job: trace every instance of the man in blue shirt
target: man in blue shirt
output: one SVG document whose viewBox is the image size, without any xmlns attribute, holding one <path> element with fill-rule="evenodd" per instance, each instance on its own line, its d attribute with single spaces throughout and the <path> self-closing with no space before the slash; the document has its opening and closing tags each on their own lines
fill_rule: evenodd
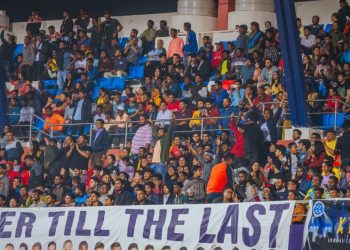
<svg viewBox="0 0 350 250">
<path fill-rule="evenodd" d="M 244 66 L 242 66 L 241 70 L 242 80 L 243 84 L 246 84 L 248 80 L 252 79 L 254 74 L 255 68 L 252 64 L 252 59 L 247 59 Z"/>
<path fill-rule="evenodd" d="M 218 124 L 219 122 L 219 128 L 220 130 L 225 129 L 229 129 L 230 127 L 230 117 L 234 110 L 232 106 L 231 107 L 231 102 L 230 98 L 227 97 L 223 99 L 223 105 L 221 109 L 220 110 L 220 117 Z M 222 117 L 226 117 L 227 118 L 222 118 Z"/>
<path fill-rule="evenodd" d="M 184 24 L 184 29 L 187 33 L 186 41 L 183 49 L 184 51 L 184 58 L 187 58 L 187 55 L 192 53 L 193 54 L 197 54 L 198 50 L 197 40 L 195 32 L 191 30 L 191 24 L 187 22 L 185 23 Z M 187 60 L 184 60 L 185 63 L 187 63 Z"/>
</svg>

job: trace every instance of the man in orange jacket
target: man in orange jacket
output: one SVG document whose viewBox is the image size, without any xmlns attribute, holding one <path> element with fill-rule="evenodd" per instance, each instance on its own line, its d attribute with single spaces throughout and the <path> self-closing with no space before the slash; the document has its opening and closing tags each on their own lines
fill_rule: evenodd
<svg viewBox="0 0 350 250">
<path fill-rule="evenodd" d="M 223 192 L 226 186 L 233 186 L 233 175 L 232 171 L 233 163 L 233 159 L 234 157 L 232 153 L 227 153 L 224 157 L 224 162 L 218 164 L 213 167 L 211 171 L 207 186 L 207 202 L 212 203 L 215 199 L 223 196 Z"/>
<path fill-rule="evenodd" d="M 52 130 L 56 133 L 54 134 L 58 134 L 63 131 L 63 126 L 60 124 L 64 124 L 64 118 L 60 115 L 56 113 L 53 113 L 52 108 L 50 107 L 46 107 L 45 110 L 45 112 L 47 116 L 45 120 L 44 131 L 48 133 L 52 132 L 51 131 L 51 125 L 49 124 L 57 125 L 59 126 L 52 126 Z"/>
</svg>

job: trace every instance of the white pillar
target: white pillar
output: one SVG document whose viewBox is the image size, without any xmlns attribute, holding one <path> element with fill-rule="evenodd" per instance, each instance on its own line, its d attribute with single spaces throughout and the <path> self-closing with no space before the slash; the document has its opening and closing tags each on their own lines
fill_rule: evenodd
<svg viewBox="0 0 350 250">
<path fill-rule="evenodd" d="M 6 14 L 6 11 L 2 10 L 0 10 L 0 31 L 1 31 L 5 29 L 7 29 L 8 31 L 9 27 L 9 18 Z"/>
<path fill-rule="evenodd" d="M 275 12 L 274 4 L 274 0 L 236 0 L 235 7 L 235 11 L 229 13 L 228 22 L 228 29 L 234 29 L 236 25 L 246 24 L 249 28 L 251 22 L 255 21 L 259 23 L 262 30 L 264 30 L 264 25 L 265 21 L 270 21 L 274 27 L 277 27 L 277 22 Z"/>
<path fill-rule="evenodd" d="M 215 2 L 212 0 L 178 0 L 178 10 L 177 15 L 173 16 L 170 21 L 170 27 L 173 28 L 179 29 L 183 32 L 183 23 L 188 22 L 192 24 L 192 29 L 196 32 L 216 30 L 216 23 L 217 23 Z"/>
</svg>

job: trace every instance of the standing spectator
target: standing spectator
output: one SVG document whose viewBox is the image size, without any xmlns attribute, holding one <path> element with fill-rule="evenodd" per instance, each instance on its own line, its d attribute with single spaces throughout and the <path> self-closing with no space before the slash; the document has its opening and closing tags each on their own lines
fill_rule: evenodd
<svg viewBox="0 0 350 250">
<path fill-rule="evenodd" d="M 29 36 L 26 36 L 24 39 L 24 45 L 22 53 L 23 55 L 23 60 L 21 66 L 22 70 L 21 74 L 22 74 L 24 80 L 32 80 L 33 78 L 33 66 L 35 58 L 35 50 L 33 44 L 32 44 Z"/>
<path fill-rule="evenodd" d="M 139 153 L 139 149 L 143 147 L 147 149 L 148 149 L 151 143 L 152 139 L 152 131 L 151 127 L 148 122 L 148 115 L 144 114 L 141 114 L 139 118 L 139 127 L 136 132 L 132 140 L 132 143 L 131 152 L 134 158 L 133 160 L 135 159 L 137 154 Z"/>
<path fill-rule="evenodd" d="M 79 100 L 78 101 L 75 105 L 73 113 L 73 123 L 86 123 L 90 121 L 91 117 L 91 105 L 89 101 L 86 97 L 86 92 L 85 94 L 84 90 L 80 89 L 78 93 Z M 78 135 L 82 134 L 83 130 L 83 126 L 81 125 L 76 126 L 72 125 L 72 134 L 75 134 L 75 131 L 78 131 Z"/>
<path fill-rule="evenodd" d="M 91 153 L 91 147 L 88 146 L 88 140 L 86 136 L 81 134 L 76 142 L 77 143 L 71 142 L 69 146 L 69 150 L 67 151 L 66 156 L 68 159 L 68 167 L 71 169 L 77 168 L 77 167 L 81 170 L 87 170 L 88 168 L 88 161 L 90 157 Z"/>
<path fill-rule="evenodd" d="M 229 153 L 224 156 L 224 162 L 218 164 L 213 167 L 211 171 L 209 179 L 207 185 L 207 199 L 209 203 L 211 203 L 216 199 L 220 197 L 222 197 L 224 190 L 226 186 L 232 186 L 233 184 L 233 173 L 232 175 L 233 160 L 234 156 L 230 153 Z"/>
<path fill-rule="evenodd" d="M 45 147 L 44 158 L 44 169 L 48 174 L 48 178 L 51 180 L 59 173 L 60 165 L 59 159 L 60 155 L 60 151 L 56 145 L 56 141 L 51 138 L 47 140 L 47 146 Z"/>
<path fill-rule="evenodd" d="M 249 36 L 248 52 L 251 53 L 256 50 L 261 48 L 264 34 L 260 31 L 259 24 L 256 22 L 252 22 L 251 25 L 251 32 Z"/>
<path fill-rule="evenodd" d="M 27 35 L 34 37 L 35 36 L 39 34 L 40 26 L 41 28 L 42 18 L 38 15 L 38 11 L 37 10 L 33 10 L 31 14 L 31 17 L 30 15 L 27 22 L 26 29 Z"/>
<path fill-rule="evenodd" d="M 171 33 L 172 40 L 170 42 L 168 47 L 167 54 L 168 58 L 172 57 L 174 54 L 178 54 L 180 57 L 184 57 L 183 49 L 184 47 L 184 42 L 182 38 L 177 37 L 177 30 L 175 29 L 171 29 L 170 33 Z"/>
<path fill-rule="evenodd" d="M 91 33 L 91 41 L 90 45 L 92 49 L 93 53 L 95 57 L 100 54 L 101 36 L 101 24 L 99 19 L 94 17 L 91 19 L 92 25 L 93 26 L 88 29 L 87 28 L 87 32 Z"/>
<path fill-rule="evenodd" d="M 155 44 L 153 43 L 155 42 L 156 30 L 152 27 L 154 27 L 154 21 L 152 20 L 148 20 L 147 25 L 148 28 L 140 35 L 140 37 L 143 43 L 143 53 L 146 54 L 150 51 L 154 49 Z"/>
<path fill-rule="evenodd" d="M 103 48 L 107 47 L 110 43 L 112 39 L 118 39 L 118 34 L 123 28 L 123 27 L 117 19 L 111 18 L 109 11 L 106 10 L 104 13 L 105 20 L 101 25 L 102 42 L 102 46 Z"/>
<path fill-rule="evenodd" d="M 198 50 L 197 39 L 195 32 L 191 30 L 191 24 L 187 22 L 185 23 L 184 24 L 184 29 L 187 34 L 186 38 L 186 42 L 183 48 L 184 54 L 184 58 L 187 58 L 188 54 L 197 54 Z M 185 59 L 185 63 L 186 65 L 186 61 Z"/>
<path fill-rule="evenodd" d="M 85 9 L 80 9 L 79 11 L 79 15 L 75 22 L 75 25 L 77 25 L 77 34 L 79 34 L 81 30 L 82 31 L 86 32 L 87 30 L 88 24 L 89 26 L 90 20 L 88 14 L 87 14 Z"/>
<path fill-rule="evenodd" d="M 73 21 L 70 16 L 69 12 L 66 9 L 63 13 L 63 19 L 62 23 L 60 27 L 60 31 L 61 35 L 62 36 L 64 40 L 68 39 L 69 35 L 69 33 L 73 31 L 73 27 L 74 25 Z"/>
<path fill-rule="evenodd" d="M 6 76 L 6 80 L 10 80 L 10 72 L 12 72 L 13 64 L 13 54 L 15 50 L 17 45 L 16 46 L 15 37 L 13 36 L 8 34 L 8 39 L 6 40 L 4 36 L 5 30 L 2 30 L 0 34 L 0 38 L 2 43 L 0 46 L 0 65 L 4 68 Z"/>
<path fill-rule="evenodd" d="M 5 159 L 8 161 L 14 161 L 21 162 L 21 158 L 24 152 L 24 151 L 20 142 L 15 139 L 14 134 L 11 130 L 6 133 L 6 137 L 7 143 L 5 146 Z"/>
<path fill-rule="evenodd" d="M 6 173 L 6 165 L 4 164 L 0 164 L 0 195 L 3 195 L 8 198 L 10 191 L 10 182 L 9 178 Z"/>
<path fill-rule="evenodd" d="M 248 27 L 245 25 L 240 25 L 239 28 L 239 36 L 237 38 L 237 47 L 238 49 L 242 49 L 242 50 L 246 55 L 248 52 L 249 40 L 249 36 L 247 34 Z"/>
<path fill-rule="evenodd" d="M 183 183 L 181 182 L 177 182 L 173 185 L 173 189 L 174 197 L 173 204 L 177 205 L 180 204 L 184 204 L 188 203 L 188 196 L 182 193 L 183 185 Z"/>
<path fill-rule="evenodd" d="M 339 22 L 340 30 L 344 30 L 345 25 L 347 21 L 347 17 L 350 17 L 350 8 L 347 2 L 347 0 L 339 0 L 340 8 L 338 11 Z"/>
<path fill-rule="evenodd" d="M 44 131 L 48 133 L 52 133 L 54 136 L 61 135 L 63 131 L 64 118 L 59 114 L 57 113 L 53 113 L 52 107 L 48 106 L 45 109 L 46 118 L 45 119 Z"/>
<path fill-rule="evenodd" d="M 167 24 L 168 23 L 164 20 L 161 20 L 160 22 L 160 26 L 159 30 L 156 31 L 156 37 L 169 37 L 169 30 Z"/>
<path fill-rule="evenodd" d="M 338 138 L 336 143 L 335 152 L 335 153 L 340 155 L 342 167 L 345 168 L 345 167 L 350 165 L 350 143 L 349 145 L 350 137 L 350 123 L 347 119 L 343 124 L 343 131 L 344 129 L 343 135 Z"/>
<path fill-rule="evenodd" d="M 30 188 L 28 189 L 32 189 L 44 183 L 44 175 L 43 168 L 40 164 L 33 156 L 29 155 L 27 155 L 24 159 L 25 166 L 30 169 L 30 174 L 28 187 Z"/>
<path fill-rule="evenodd" d="M 106 153 L 109 147 L 109 136 L 108 132 L 104 129 L 104 120 L 100 119 L 98 119 L 95 124 L 95 128 L 92 133 L 91 146 L 91 151 L 92 151 L 90 160 L 93 165 L 94 166 L 99 165 L 97 166 L 102 166 L 102 155 Z"/>
</svg>

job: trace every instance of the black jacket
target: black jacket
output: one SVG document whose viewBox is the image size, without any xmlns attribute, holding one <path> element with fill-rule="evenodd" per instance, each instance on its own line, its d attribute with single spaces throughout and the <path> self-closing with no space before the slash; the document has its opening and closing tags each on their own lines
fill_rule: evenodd
<svg viewBox="0 0 350 250">
<path fill-rule="evenodd" d="M 63 19 L 60 29 L 60 31 L 62 34 L 62 36 L 68 36 L 69 32 L 73 31 L 73 28 L 74 24 L 72 19 L 70 18 L 66 18 L 68 19 Z"/>
<path fill-rule="evenodd" d="M 130 193 L 124 190 L 121 193 L 117 194 L 116 192 L 114 193 L 116 204 L 117 205 L 131 205 L 133 201 L 133 198 Z"/>
<path fill-rule="evenodd" d="M 265 121 L 263 116 L 259 123 L 260 126 L 265 122 L 267 123 L 267 126 L 270 133 L 271 138 L 271 142 L 273 143 L 277 142 L 278 138 L 278 127 L 277 129 L 278 122 L 281 116 L 282 110 L 283 109 L 279 107 L 276 112 L 274 116 L 270 119 Z M 257 108 L 255 107 L 252 109 L 257 110 Z"/>
<path fill-rule="evenodd" d="M 12 61 L 12 59 L 13 53 L 17 46 L 16 43 L 9 43 L 4 37 L 4 31 L 2 31 L 0 35 L 0 36 L 2 43 L 0 47 L 0 59 L 5 60 Z"/>
<path fill-rule="evenodd" d="M 92 137 L 91 146 L 92 152 L 105 152 L 108 150 L 109 146 L 109 135 L 108 133 L 104 128 L 101 133 L 97 136 L 96 134 L 96 130 L 93 130 L 92 133 Z"/>
<path fill-rule="evenodd" d="M 350 131 L 345 131 L 342 136 L 340 136 L 337 140 L 335 150 L 337 154 L 340 154 L 342 162 L 343 160 L 344 162 L 346 158 L 348 162 L 349 160 L 350 162 Z"/>
<path fill-rule="evenodd" d="M 81 122 L 89 122 L 91 118 L 91 103 L 86 99 L 85 99 L 82 105 L 81 116 Z M 75 105 L 73 113 L 73 120 L 78 106 L 78 101 Z"/>
</svg>

